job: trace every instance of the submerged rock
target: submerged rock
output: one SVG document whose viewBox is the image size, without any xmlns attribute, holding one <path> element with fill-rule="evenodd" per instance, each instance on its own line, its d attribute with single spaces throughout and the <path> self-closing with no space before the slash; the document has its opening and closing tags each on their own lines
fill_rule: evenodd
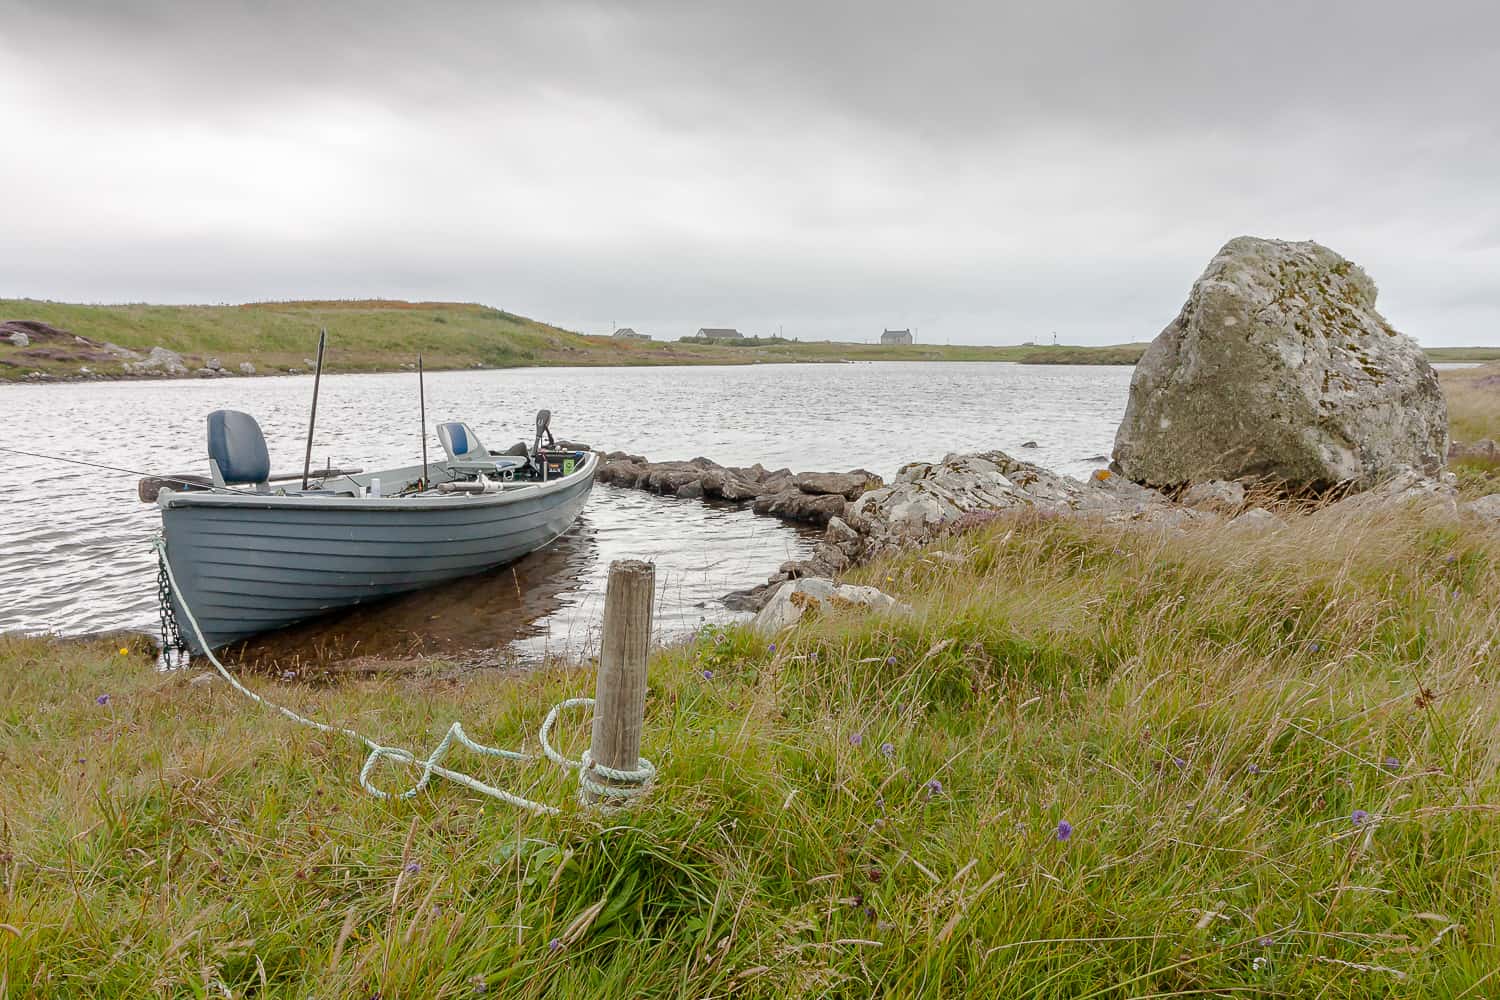
<svg viewBox="0 0 1500 1000">
<path fill-rule="evenodd" d="M 1116 437 L 1113 459 L 1126 478 L 1155 486 L 1176 486 L 1213 479 L 1259 478 L 1292 487 L 1321 489 L 1344 483 L 1365 489 L 1407 466 L 1431 474 L 1441 471 L 1448 444 L 1446 404 L 1435 373 L 1414 340 L 1396 331 L 1375 309 L 1376 287 L 1362 269 L 1320 244 L 1240 237 L 1226 244 L 1195 283 L 1181 312 L 1149 346 L 1132 377 L 1127 410 Z"/>
<path fill-rule="evenodd" d="M 753 619 L 752 626 L 759 631 L 770 633 L 778 632 L 797 622 L 808 610 L 828 608 L 837 609 L 859 607 L 882 613 L 910 613 L 911 608 L 874 587 L 834 583 L 831 579 L 815 578 L 805 578 L 781 584 Z"/>
</svg>

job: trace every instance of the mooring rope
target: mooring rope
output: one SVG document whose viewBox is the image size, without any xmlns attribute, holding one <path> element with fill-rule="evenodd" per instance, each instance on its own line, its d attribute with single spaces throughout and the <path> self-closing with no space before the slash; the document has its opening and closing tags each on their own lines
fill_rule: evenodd
<svg viewBox="0 0 1500 1000">
<path fill-rule="evenodd" d="M 425 788 L 435 773 L 470 789 L 540 815 L 557 815 L 560 809 L 493 786 L 463 772 L 440 766 L 442 761 L 455 743 L 482 755 L 518 762 L 531 762 L 538 758 L 523 752 L 487 746 L 471 739 L 456 720 L 426 759 L 419 759 L 407 749 L 382 745 L 354 730 L 319 722 L 273 702 L 244 686 L 213 653 L 175 578 L 166 553 L 165 538 L 158 536 L 155 544 L 170 586 L 194 638 L 220 676 L 243 696 L 299 724 L 327 733 L 341 735 L 363 744 L 370 751 L 359 774 L 360 787 L 378 799 L 409 800 Z M 555 705 L 544 719 L 538 735 L 545 757 L 564 769 L 578 771 L 580 802 L 593 795 L 619 805 L 646 792 L 657 770 L 649 760 L 640 756 L 637 769 L 616 769 L 594 762 L 586 749 L 578 760 L 567 758 L 553 748 L 549 736 L 562 710 L 594 706 L 593 698 L 569 698 Z M 375 786 L 370 778 L 375 767 L 382 758 L 421 768 L 421 775 L 413 786 L 399 793 L 387 792 Z"/>
</svg>

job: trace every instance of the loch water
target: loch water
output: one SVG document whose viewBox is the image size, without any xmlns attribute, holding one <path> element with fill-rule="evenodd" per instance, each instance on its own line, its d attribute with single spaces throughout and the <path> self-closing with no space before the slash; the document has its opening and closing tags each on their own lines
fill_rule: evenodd
<svg viewBox="0 0 1500 1000">
<path fill-rule="evenodd" d="M 492 449 L 531 437 L 536 410 L 548 407 L 558 437 L 663 460 L 706 456 L 722 463 L 823 471 L 865 468 L 889 479 L 902 464 L 958 452 L 998 448 L 1059 471 L 1081 475 L 1106 463 L 1133 369 L 1123 366 L 1027 366 L 993 363 L 875 363 L 692 367 L 519 369 L 427 373 L 428 454 L 442 455 L 432 427 L 442 420 L 466 420 Z M 325 660 L 353 656 L 440 655 L 473 662 L 589 653 L 596 635 L 608 565 L 618 558 L 654 559 L 658 568 L 657 625 L 665 638 L 736 617 L 720 603 L 724 593 L 761 583 L 781 562 L 808 554 L 818 534 L 736 507 L 659 497 L 597 484 L 585 512 L 569 534 L 512 566 L 299 626 L 235 651 L 242 658 Z M 70 635 L 113 629 L 157 630 L 154 534 L 160 525 L 158 509 L 137 501 L 134 475 L 0 453 L 0 582 L 0 629 Z M 206 472 L 204 416 L 218 407 L 245 410 L 262 423 L 276 472 L 301 468 L 312 388 L 311 376 L 0 386 L 0 445 L 155 473 Z M 322 383 L 312 461 L 375 469 L 421 461 L 416 374 L 326 375 Z"/>
</svg>

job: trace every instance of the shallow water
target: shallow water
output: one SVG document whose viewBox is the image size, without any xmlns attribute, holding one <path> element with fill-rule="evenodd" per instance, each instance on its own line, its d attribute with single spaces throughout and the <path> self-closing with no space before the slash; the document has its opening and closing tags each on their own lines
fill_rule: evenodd
<svg viewBox="0 0 1500 1000">
<path fill-rule="evenodd" d="M 625 369 L 537 369 L 433 373 L 426 378 L 428 423 L 464 419 L 495 449 L 529 437 L 536 409 L 550 407 L 558 436 L 662 460 L 706 456 L 721 462 L 809 470 L 869 469 L 888 478 L 906 461 L 939 459 L 946 452 L 998 448 L 1064 472 L 1083 473 L 1106 462 L 1133 370 L 1122 366 L 1023 366 L 989 363 L 865 363 Z M 719 601 L 725 593 L 762 582 L 783 561 L 808 554 L 817 535 L 741 509 L 666 499 L 600 485 L 575 529 L 550 547 L 507 568 L 292 629 L 238 652 L 240 656 L 315 659 L 412 651 L 474 657 L 586 653 L 592 646 L 609 561 L 621 558 L 652 558 L 658 565 L 658 626 L 668 636 L 734 617 Z M 80 633 L 117 628 L 156 630 L 155 564 L 151 546 L 160 515 L 135 499 L 135 475 L 0 454 L 0 574 L 5 596 L 0 629 Z M 298 469 L 304 448 L 311 377 L 0 386 L 0 445 L 147 471 L 206 473 L 204 418 L 213 408 L 236 408 L 254 414 L 265 431 L 275 471 Z M 422 458 L 415 374 L 325 376 L 314 444 L 314 462 L 376 469 L 409 464 Z M 442 455 L 435 435 L 429 435 L 429 454 Z"/>
</svg>

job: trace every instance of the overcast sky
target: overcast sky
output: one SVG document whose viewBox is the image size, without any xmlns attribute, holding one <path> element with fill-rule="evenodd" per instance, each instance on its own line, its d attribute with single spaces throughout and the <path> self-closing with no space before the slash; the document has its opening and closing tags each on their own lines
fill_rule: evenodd
<svg viewBox="0 0 1500 1000">
<path fill-rule="evenodd" d="M 0 296 L 89 301 L 233 302 L 263 299 L 378 297 L 479 301 L 590 333 L 625 324 L 667 338 L 712 325 L 791 336 L 869 339 L 885 327 L 916 327 L 920 341 L 1107 343 L 1150 339 L 1175 315 L 1194 279 L 1223 242 L 1239 234 L 1318 240 L 1363 265 L 1380 286 L 1382 312 L 1425 344 L 1500 344 L 1500 5 L 1376 0 L 910 3 L 374 3 L 0 1 Z"/>
</svg>

